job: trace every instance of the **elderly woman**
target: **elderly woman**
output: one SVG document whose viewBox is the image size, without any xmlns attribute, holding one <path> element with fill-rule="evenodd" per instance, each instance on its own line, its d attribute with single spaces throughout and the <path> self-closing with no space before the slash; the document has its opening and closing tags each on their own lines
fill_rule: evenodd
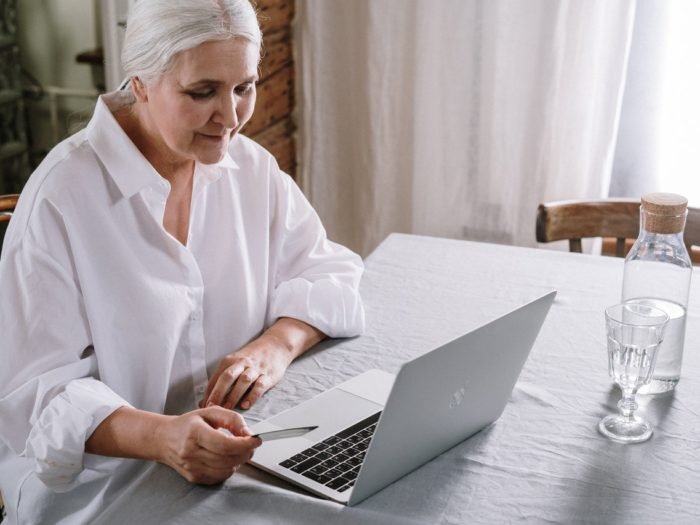
<svg viewBox="0 0 700 525">
<path fill-rule="evenodd" d="M 363 262 L 352 252 L 327 240 L 322 225 L 306 199 L 267 151 L 238 133 L 254 112 L 261 37 L 256 15 L 248 0 L 152 0 L 136 2 L 129 16 L 122 58 L 131 89 L 101 96 L 88 127 L 57 146 L 28 180 L 5 240 L 0 265 L 0 480 L 10 522 L 86 522 L 98 514 L 145 464 L 137 459 L 165 463 L 193 483 L 215 484 L 227 479 L 260 445 L 232 407 L 248 408 L 280 380 L 291 361 L 323 338 L 357 335 L 363 328 L 364 318 L 358 288 Z"/>
</svg>

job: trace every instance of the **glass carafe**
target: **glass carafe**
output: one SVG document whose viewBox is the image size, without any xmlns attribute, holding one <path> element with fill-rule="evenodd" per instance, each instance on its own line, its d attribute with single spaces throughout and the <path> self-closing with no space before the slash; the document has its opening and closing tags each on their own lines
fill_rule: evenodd
<svg viewBox="0 0 700 525">
<path fill-rule="evenodd" d="M 687 212 L 687 199 L 679 195 L 664 193 L 654 193 L 643 196 L 640 211 L 640 229 L 639 236 L 625 260 L 622 294 L 622 301 L 632 301 L 663 309 L 670 317 L 663 343 L 659 349 L 655 370 L 650 383 L 641 389 L 640 393 L 656 394 L 673 390 L 680 378 L 685 336 L 686 316 L 692 270 L 691 260 L 683 240 L 683 233 Z"/>
</svg>

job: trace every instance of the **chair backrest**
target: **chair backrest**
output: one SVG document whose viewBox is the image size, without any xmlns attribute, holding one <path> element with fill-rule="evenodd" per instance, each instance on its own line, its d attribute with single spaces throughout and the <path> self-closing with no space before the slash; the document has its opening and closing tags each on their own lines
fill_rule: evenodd
<svg viewBox="0 0 700 525">
<path fill-rule="evenodd" d="M 18 194 L 9 194 L 7 195 L 0 195 L 0 223 L 5 222 L 9 222 L 11 216 L 16 206 L 19 196 Z"/>
<path fill-rule="evenodd" d="M 639 232 L 639 209 L 641 202 L 635 199 L 605 199 L 597 201 L 562 201 L 540 204 L 537 211 L 536 234 L 537 241 L 543 243 L 561 240 L 569 240 L 569 251 L 582 253 L 581 240 L 585 238 L 600 237 L 616 239 L 616 256 L 624 257 L 626 239 L 636 239 Z M 689 207 L 684 236 L 684 240 L 690 251 L 691 246 L 700 246 L 700 209 Z"/>
<path fill-rule="evenodd" d="M 16 206 L 19 196 L 18 194 L 9 194 L 7 195 L 0 195 L 0 249 L 2 246 L 2 242 L 4 237 L 4 233 L 7 225 L 3 223 L 8 223 Z"/>
</svg>

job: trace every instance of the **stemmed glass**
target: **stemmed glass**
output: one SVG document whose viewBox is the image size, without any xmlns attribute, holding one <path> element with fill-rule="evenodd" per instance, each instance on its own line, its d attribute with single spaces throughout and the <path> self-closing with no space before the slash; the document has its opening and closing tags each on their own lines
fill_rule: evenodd
<svg viewBox="0 0 700 525">
<path fill-rule="evenodd" d="M 663 332 L 670 317 L 662 310 L 639 302 L 626 302 L 609 307 L 605 311 L 608 354 L 609 375 L 619 386 L 622 392 L 622 398 L 618 405 L 621 414 L 607 416 L 601 420 L 598 426 L 599 432 L 610 439 L 622 443 L 637 443 L 649 440 L 653 431 L 649 423 L 634 414 L 638 406 L 635 400 L 636 392 L 641 386 L 650 382 L 659 348 L 663 339 Z"/>
</svg>

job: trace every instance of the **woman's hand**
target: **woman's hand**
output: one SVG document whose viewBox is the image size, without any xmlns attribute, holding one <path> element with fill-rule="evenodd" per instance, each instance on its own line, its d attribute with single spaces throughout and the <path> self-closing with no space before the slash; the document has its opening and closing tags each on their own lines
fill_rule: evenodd
<svg viewBox="0 0 700 525">
<path fill-rule="evenodd" d="M 219 405 L 225 408 L 231 409 L 239 405 L 244 409 L 250 408 L 262 395 L 279 381 L 293 359 L 293 353 L 272 335 L 264 334 L 236 352 L 225 357 L 210 380 L 203 400 L 199 406 Z"/>
<path fill-rule="evenodd" d="M 252 437 L 242 417 L 235 412 L 218 407 L 211 407 L 190 412 L 180 416 L 167 417 L 156 427 L 155 438 L 162 446 L 159 461 L 171 467 L 190 482 L 202 484 L 215 484 L 224 481 L 253 456 L 254 449 L 261 445 L 261 439 Z M 218 429 L 227 429 L 229 434 Z"/>
<path fill-rule="evenodd" d="M 280 381 L 290 363 L 299 355 L 326 337 L 321 331 L 299 320 L 288 318 L 281 318 L 258 338 L 236 352 L 226 356 L 210 379 L 203 399 L 200 403 L 200 407 L 216 405 L 231 409 L 238 406 L 243 409 L 248 409 L 268 390 Z"/>
<path fill-rule="evenodd" d="M 261 439 L 252 437 L 242 417 L 235 412 L 218 407 L 195 410 L 179 416 L 168 416 L 124 406 L 114 411 L 100 424 L 86 441 L 86 452 L 113 457 L 133 458 L 158 461 L 173 468 L 190 482 L 205 484 L 219 483 L 231 476 L 240 466 L 252 457 L 254 449 L 262 444 Z"/>
</svg>

